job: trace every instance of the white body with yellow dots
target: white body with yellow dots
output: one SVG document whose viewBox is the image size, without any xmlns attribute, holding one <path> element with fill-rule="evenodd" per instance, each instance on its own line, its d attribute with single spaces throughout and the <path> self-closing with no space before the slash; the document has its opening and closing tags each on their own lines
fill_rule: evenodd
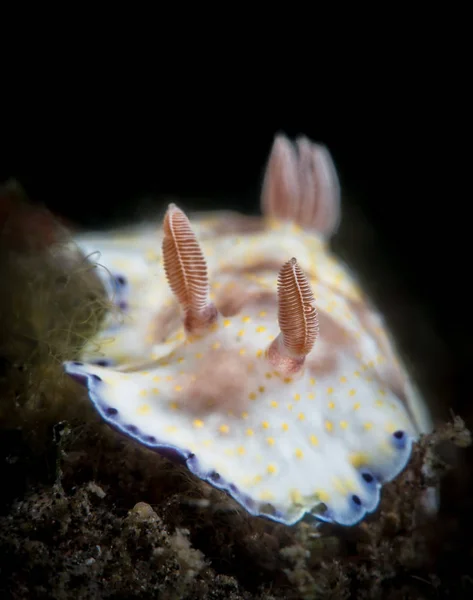
<svg viewBox="0 0 473 600">
<path fill-rule="evenodd" d="M 431 427 L 429 416 L 398 359 L 380 316 L 368 303 L 346 268 L 333 257 L 327 243 L 327 232 L 304 227 L 299 216 L 279 218 L 277 212 L 257 219 L 229 213 L 214 213 L 190 220 L 207 262 L 210 299 L 219 311 L 218 317 L 202 335 L 194 336 L 184 328 L 180 307 L 166 281 L 161 250 L 163 232 L 148 227 L 104 235 L 82 235 L 76 239 L 81 250 L 95 260 L 114 306 L 101 333 L 86 346 L 80 362 L 66 362 L 66 371 L 87 384 L 90 397 L 101 414 L 111 425 L 157 451 L 170 448 L 183 457 L 192 472 L 234 496 L 249 512 L 292 525 L 308 512 L 323 520 L 351 526 L 377 507 L 382 484 L 394 478 L 408 462 L 413 440 Z M 267 356 L 268 345 L 279 335 L 277 284 L 279 267 L 295 255 L 313 290 L 319 321 L 319 335 L 300 372 L 290 376 L 274 368 Z"/>
</svg>

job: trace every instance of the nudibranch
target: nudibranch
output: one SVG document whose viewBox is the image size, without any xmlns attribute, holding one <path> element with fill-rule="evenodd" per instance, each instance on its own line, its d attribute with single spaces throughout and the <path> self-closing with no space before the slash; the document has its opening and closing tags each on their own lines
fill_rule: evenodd
<svg viewBox="0 0 473 600">
<path fill-rule="evenodd" d="M 105 422 L 151 449 L 182 458 L 193 474 L 228 493 L 250 513 L 292 525 L 308 514 L 319 520 L 352 526 L 378 507 L 382 485 L 398 475 L 410 459 L 412 443 L 431 427 L 429 414 L 401 362 L 381 316 L 369 303 L 346 267 L 332 255 L 328 243 L 340 220 L 340 188 L 333 162 L 327 149 L 301 136 L 294 143 L 281 134 L 276 136 L 267 166 L 261 196 L 262 217 L 247 217 L 230 212 L 205 214 L 190 218 L 174 204 L 168 206 L 162 228 L 152 227 L 102 234 L 82 234 L 75 239 L 85 255 L 100 257 L 102 277 L 114 306 L 101 332 L 85 348 L 80 361 L 65 362 L 65 371 L 86 386 L 91 400 Z"/>
</svg>

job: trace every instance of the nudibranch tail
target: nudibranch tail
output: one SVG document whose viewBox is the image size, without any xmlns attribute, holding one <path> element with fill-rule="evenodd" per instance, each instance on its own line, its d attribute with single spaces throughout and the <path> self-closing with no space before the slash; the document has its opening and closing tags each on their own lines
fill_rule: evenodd
<svg viewBox="0 0 473 600">
<path fill-rule="evenodd" d="M 174 204 L 170 204 L 164 218 L 163 229 L 164 236 L 162 246 L 164 268 L 168 282 L 185 313 L 185 326 L 188 331 L 194 331 L 205 328 L 217 319 L 217 311 L 209 298 L 209 284 L 206 261 L 200 246 L 185 213 Z"/>
<path fill-rule="evenodd" d="M 298 264 L 296 258 L 292 258 L 281 267 L 278 278 L 278 320 L 281 333 L 272 343 L 268 351 L 268 357 L 273 366 L 287 372 L 294 372 L 300 369 L 306 356 L 312 349 L 318 334 L 318 322 L 314 296 L 309 281 Z"/>
<path fill-rule="evenodd" d="M 330 154 L 324 146 L 313 143 L 305 137 L 301 136 L 296 139 L 296 143 L 292 144 L 286 136 L 276 135 L 267 166 L 262 190 L 261 203 L 263 214 L 270 218 L 282 221 L 292 221 L 304 229 L 315 230 L 327 237 L 333 234 L 338 226 L 340 217 L 340 186 L 336 170 Z"/>
</svg>

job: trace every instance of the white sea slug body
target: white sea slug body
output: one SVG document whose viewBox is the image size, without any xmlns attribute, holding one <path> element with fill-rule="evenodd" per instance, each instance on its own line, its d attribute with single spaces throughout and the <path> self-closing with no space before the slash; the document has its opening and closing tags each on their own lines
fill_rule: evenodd
<svg viewBox="0 0 473 600">
<path fill-rule="evenodd" d="M 370 306 L 347 271 L 331 254 L 327 243 L 339 220 L 339 185 L 327 150 L 300 137 L 293 146 L 284 136 L 277 136 L 268 162 L 262 194 L 262 218 L 252 218 L 230 213 L 217 213 L 190 220 L 176 205 L 169 205 L 161 231 L 151 229 L 104 236 L 79 236 L 78 245 L 88 254 L 99 251 L 110 296 L 122 313 L 119 321 L 112 313 L 105 328 L 85 349 L 81 362 L 65 362 L 66 371 L 87 386 L 90 398 L 103 418 L 117 429 L 156 451 L 172 451 L 182 457 L 194 474 L 229 493 L 251 513 L 292 525 L 309 512 L 321 520 L 352 526 L 378 506 L 382 484 L 394 478 L 408 463 L 412 442 L 430 427 L 429 419 L 398 359 L 380 316 Z"/>
</svg>

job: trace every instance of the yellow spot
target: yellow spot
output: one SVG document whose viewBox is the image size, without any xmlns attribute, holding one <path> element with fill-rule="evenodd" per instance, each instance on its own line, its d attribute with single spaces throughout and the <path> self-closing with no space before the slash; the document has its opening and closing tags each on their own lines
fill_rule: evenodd
<svg viewBox="0 0 473 600">
<path fill-rule="evenodd" d="M 326 421 L 325 424 L 325 429 L 329 432 L 331 432 L 333 429 L 333 423 L 329 421 Z"/>
<path fill-rule="evenodd" d="M 249 436 L 253 436 L 254 434 L 254 430 L 250 428 L 246 430 L 246 435 Z"/>
<path fill-rule="evenodd" d="M 176 402 L 171 402 L 170 405 L 171 410 L 179 410 L 179 404 Z"/>
<path fill-rule="evenodd" d="M 270 406 L 273 408 L 277 408 L 278 406 L 278 402 L 276 401 L 271 401 Z"/>
<path fill-rule="evenodd" d="M 240 455 L 244 455 L 246 452 L 245 448 L 243 446 L 239 446 L 237 449 L 237 453 Z"/>
<path fill-rule="evenodd" d="M 165 428 L 165 432 L 169 433 L 173 433 L 177 431 L 177 427 L 175 426 L 168 426 Z"/>
<path fill-rule="evenodd" d="M 225 424 L 224 424 L 220 426 L 219 429 L 220 432 L 225 434 L 229 432 L 229 426 Z"/>
<path fill-rule="evenodd" d="M 290 492 L 290 497 L 291 501 L 295 504 L 302 504 L 303 499 L 301 494 L 299 490 L 297 489 L 292 489 Z"/>
<path fill-rule="evenodd" d="M 260 393 L 264 393 L 265 392 L 265 388 L 264 386 L 260 386 L 259 385 L 258 390 Z"/>
<path fill-rule="evenodd" d="M 264 311 L 260 311 L 259 314 L 260 317 L 265 317 L 267 314 L 267 312 L 263 310 Z"/>
<path fill-rule="evenodd" d="M 344 484 L 348 492 L 353 492 L 357 491 L 358 488 L 355 482 L 352 478 L 349 478 L 344 481 Z"/>
<path fill-rule="evenodd" d="M 158 255 L 154 250 L 150 249 L 148 249 L 145 255 L 147 260 L 152 261 L 160 260 Z"/>
<path fill-rule="evenodd" d="M 139 393 L 139 395 L 143 397 L 147 395 L 148 394 L 148 390 L 144 389 L 142 389 Z"/>
<path fill-rule="evenodd" d="M 349 456 L 349 461 L 354 468 L 358 468 L 368 463 L 369 458 L 367 454 L 360 452 L 356 453 L 354 453 Z"/>
<path fill-rule="evenodd" d="M 255 400 L 257 396 L 255 392 L 251 392 L 248 397 L 249 397 L 250 400 Z"/>
<path fill-rule="evenodd" d="M 334 387 L 329 387 L 327 390 L 327 394 L 333 394 L 334 389 L 332 388 Z"/>
<path fill-rule="evenodd" d="M 371 430 L 373 426 L 374 425 L 370 422 L 368 422 L 363 425 L 363 426 L 365 430 Z"/>
<path fill-rule="evenodd" d="M 148 371 L 142 371 L 141 374 L 142 376 L 146 376 L 150 374 L 149 373 Z"/>
<path fill-rule="evenodd" d="M 275 474 L 277 472 L 277 468 L 276 465 L 271 463 L 267 467 L 267 472 L 270 474 Z"/>
<path fill-rule="evenodd" d="M 260 475 L 253 476 L 255 477 L 250 478 L 250 485 L 255 485 L 261 482 L 262 480 L 262 476 Z"/>
<path fill-rule="evenodd" d="M 315 378 L 310 378 L 310 383 L 311 385 L 315 385 L 316 381 Z"/>
<path fill-rule="evenodd" d="M 359 403 L 355 403 L 353 406 L 353 410 L 359 410 L 361 406 L 361 404 Z"/>
<path fill-rule="evenodd" d="M 317 446 L 319 443 L 319 441 L 317 437 L 318 436 L 312 435 L 311 434 L 310 438 L 309 438 L 312 445 Z"/>
<path fill-rule="evenodd" d="M 375 403 L 376 406 L 378 407 L 382 407 L 384 404 L 385 403 L 381 400 L 377 400 Z"/>
<path fill-rule="evenodd" d="M 259 349 L 258 351 L 257 349 L 256 355 L 258 358 L 262 356 L 263 354 L 263 350 Z"/>
<path fill-rule="evenodd" d="M 294 399 L 295 401 L 299 401 L 300 399 L 300 394 L 296 393 L 295 395 L 294 393 Z"/>
<path fill-rule="evenodd" d="M 172 381 L 173 377 L 171 375 L 167 375 L 169 376 L 166 376 L 166 381 Z"/>
<path fill-rule="evenodd" d="M 221 345 L 221 343 L 219 342 L 214 342 L 212 345 L 212 349 L 219 349 Z"/>
<path fill-rule="evenodd" d="M 380 395 L 385 396 L 386 393 L 384 389 L 380 389 L 379 392 Z"/>
<path fill-rule="evenodd" d="M 226 318 L 223 322 L 224 327 L 227 327 L 231 325 L 231 320 L 227 319 Z"/>
<path fill-rule="evenodd" d="M 244 335 L 245 331 L 246 330 L 243 329 L 239 330 L 237 335 L 240 337 L 242 337 Z"/>
<path fill-rule="evenodd" d="M 385 427 L 386 432 L 391 434 L 395 432 L 397 428 L 395 424 L 391 422 L 388 422 Z"/>
<path fill-rule="evenodd" d="M 219 326 L 217 322 L 215 322 L 209 327 L 209 331 L 214 332 L 218 330 Z"/>
<path fill-rule="evenodd" d="M 213 441 L 211 440 L 204 440 L 203 443 L 204 447 L 210 447 L 213 443 Z"/>
<path fill-rule="evenodd" d="M 204 426 L 204 422 L 202 420 L 198 419 L 197 419 L 193 421 L 193 423 L 194 427 L 198 428 L 202 428 Z"/>
<path fill-rule="evenodd" d="M 268 445 L 272 446 L 276 443 L 275 442 L 274 438 L 270 437 L 266 439 L 266 441 L 268 444 Z"/>
<path fill-rule="evenodd" d="M 242 412 L 241 416 L 243 419 L 247 419 L 248 417 L 248 412 Z"/>
<path fill-rule="evenodd" d="M 288 431 L 289 427 L 290 426 L 286 423 L 283 423 L 282 426 L 283 431 Z"/>
<path fill-rule="evenodd" d="M 270 426 L 268 422 L 267 421 L 263 421 L 262 424 L 263 429 L 268 429 Z"/>
<path fill-rule="evenodd" d="M 266 331 L 266 327 L 262 326 L 258 326 L 255 331 L 258 333 L 261 333 Z"/>
<path fill-rule="evenodd" d="M 197 359 L 201 359 L 203 356 L 204 355 L 200 352 L 199 352 L 195 354 L 195 358 Z"/>
<path fill-rule="evenodd" d="M 347 421 L 340 421 L 340 427 L 343 429 L 347 429 L 348 425 Z"/>
<path fill-rule="evenodd" d="M 335 404 L 334 402 L 330 402 L 329 404 L 328 402 L 328 406 L 330 409 L 334 409 L 335 408 Z"/>
<path fill-rule="evenodd" d="M 328 493 L 323 490 L 317 490 L 315 493 L 316 498 L 321 502 L 326 503 L 329 501 L 330 497 Z"/>
<path fill-rule="evenodd" d="M 292 382 L 292 378 L 290 377 L 285 377 L 283 380 L 284 383 L 288 384 Z"/>
<path fill-rule="evenodd" d="M 349 394 L 349 396 L 353 397 L 356 393 L 356 390 L 354 389 L 350 389 Z"/>
<path fill-rule="evenodd" d="M 182 357 L 179 357 L 177 362 L 180 364 L 181 364 L 186 360 Z"/>
<path fill-rule="evenodd" d="M 175 389 L 175 391 L 179 392 L 183 390 L 181 389 L 183 389 L 181 385 L 176 385 L 174 389 Z"/>
<path fill-rule="evenodd" d="M 298 414 L 298 420 L 302 421 L 305 420 L 305 414 L 301 412 L 301 413 Z"/>
<path fill-rule="evenodd" d="M 266 379 L 270 379 L 272 378 L 272 374 L 269 372 L 268 371 L 265 375 Z"/>
<path fill-rule="evenodd" d="M 295 451 L 295 455 L 298 459 L 302 459 L 303 457 L 303 451 L 300 449 L 296 449 Z"/>
<path fill-rule="evenodd" d="M 154 376 L 152 379 L 152 381 L 157 382 L 161 381 L 160 380 L 160 377 L 158 376 Z"/>
<path fill-rule="evenodd" d="M 372 360 L 368 362 L 368 367 L 373 368 L 374 366 L 374 361 Z"/>
<path fill-rule="evenodd" d="M 243 348 L 242 347 L 239 351 L 239 353 L 242 357 L 246 352 L 247 351 Z"/>
<path fill-rule="evenodd" d="M 335 490 L 339 493 L 343 495 L 347 494 L 347 489 L 346 489 L 344 484 L 343 483 L 339 478 L 335 477 L 332 480 L 332 484 Z"/>
<path fill-rule="evenodd" d="M 385 454 L 392 454 L 393 452 L 393 450 L 391 446 L 385 441 L 379 445 L 379 450 Z"/>
<path fill-rule="evenodd" d="M 138 408 L 136 412 L 140 415 L 144 415 L 148 414 L 151 410 L 151 407 L 145 403 Z"/>
<path fill-rule="evenodd" d="M 313 400 L 315 398 L 315 394 L 311 392 L 309 393 L 308 394 L 308 398 L 309 400 Z"/>
<path fill-rule="evenodd" d="M 159 389 L 155 387 L 151 389 L 151 392 L 156 395 L 157 394 L 159 394 Z"/>
<path fill-rule="evenodd" d="M 251 322 L 251 317 L 247 316 L 243 316 L 242 318 L 242 322 L 247 323 Z"/>
<path fill-rule="evenodd" d="M 292 411 L 293 410 L 293 406 L 292 404 L 288 404 L 287 406 L 288 410 Z"/>
<path fill-rule="evenodd" d="M 346 383 L 347 382 L 347 378 L 345 376 L 341 376 L 339 380 L 341 384 L 342 383 Z"/>
<path fill-rule="evenodd" d="M 274 500 L 274 495 L 271 491 L 267 490 L 262 490 L 259 494 L 259 499 L 261 500 L 270 501 Z"/>
</svg>

